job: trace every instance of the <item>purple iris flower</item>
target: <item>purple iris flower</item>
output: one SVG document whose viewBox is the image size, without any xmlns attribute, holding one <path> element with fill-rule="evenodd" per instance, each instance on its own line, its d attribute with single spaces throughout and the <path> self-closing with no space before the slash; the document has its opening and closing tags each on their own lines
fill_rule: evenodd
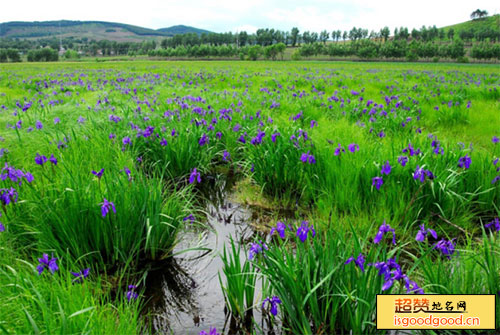
<svg viewBox="0 0 500 335">
<path fill-rule="evenodd" d="M 281 239 L 285 239 L 285 231 L 287 227 L 283 222 L 279 221 L 278 221 L 276 225 L 276 227 L 273 227 L 270 232 L 271 237 L 273 235 L 275 231 L 278 232 L 279 235 Z"/>
<path fill-rule="evenodd" d="M 311 153 L 310 155 L 310 151 L 306 152 L 308 153 L 302 153 L 300 159 L 303 163 L 315 164 L 316 162 L 315 158 Z"/>
<path fill-rule="evenodd" d="M 37 120 L 36 123 L 35 127 L 37 128 L 35 129 L 41 130 L 43 127 L 43 125 L 41 121 Z"/>
<path fill-rule="evenodd" d="M 342 147 L 340 143 L 339 143 L 337 147 L 334 152 L 335 157 L 336 156 L 340 156 L 341 153 L 345 153 L 345 149 Z"/>
<path fill-rule="evenodd" d="M 11 203 L 16 203 L 18 199 L 18 195 L 17 190 L 11 187 L 10 189 L 0 189 L 0 203 L 5 206 Z"/>
<path fill-rule="evenodd" d="M 183 218 L 183 222 L 190 221 L 191 224 L 194 223 L 195 219 L 195 216 L 193 214 L 189 214 L 189 215 Z"/>
<path fill-rule="evenodd" d="M 36 153 L 35 162 L 37 164 L 43 166 L 47 161 L 47 157 L 43 155 L 41 155 L 38 153 Z"/>
<path fill-rule="evenodd" d="M 500 138 L 496 136 L 493 136 L 492 139 L 492 143 L 496 144 L 499 143 L 500 143 Z"/>
<path fill-rule="evenodd" d="M 73 281 L 73 282 L 77 283 L 81 283 L 85 277 L 86 278 L 87 278 L 89 274 L 90 268 L 87 268 L 79 272 L 71 272 L 72 275 L 76 277 Z"/>
<path fill-rule="evenodd" d="M 372 178 L 372 186 L 375 186 L 378 191 L 380 188 L 383 184 L 383 178 L 381 177 L 376 177 Z"/>
<path fill-rule="evenodd" d="M 131 138 L 127 136 L 128 137 L 124 137 L 122 140 L 123 145 L 131 145 Z"/>
<path fill-rule="evenodd" d="M 104 168 L 103 168 L 98 172 L 97 172 L 94 170 L 93 170 L 90 172 L 98 178 L 98 179 L 102 179 L 101 178 L 104 172 Z"/>
<path fill-rule="evenodd" d="M 448 240 L 442 239 L 434 245 L 434 249 L 437 249 L 441 251 L 443 255 L 447 257 L 448 259 L 452 258 L 450 257 L 455 251 L 455 244 L 453 241 L 456 239 Z"/>
<path fill-rule="evenodd" d="M 408 161 L 408 157 L 406 156 L 399 156 L 398 159 L 398 163 L 402 164 L 400 165 L 404 167 L 406 165 Z"/>
<path fill-rule="evenodd" d="M 277 133 L 273 133 L 271 136 L 271 139 L 274 144 L 276 142 L 276 138 L 281 135 L 280 134 L 279 132 L 275 132 Z"/>
<path fill-rule="evenodd" d="M 374 239 L 374 243 L 376 244 L 380 243 L 385 233 L 386 233 L 392 232 L 393 238 L 392 237 L 392 242 L 395 246 L 396 245 L 396 241 L 395 240 L 396 236 L 395 234 L 395 230 L 392 228 L 384 221 L 382 225 L 380 226 L 378 231 Z"/>
<path fill-rule="evenodd" d="M 352 256 L 349 258 L 347 260 L 344 264 L 345 265 L 350 264 L 348 263 L 354 262 L 356 266 L 358 266 L 361 270 L 363 272 L 365 271 L 364 267 L 365 261 L 365 257 L 364 257 L 361 252 L 356 259 Z"/>
<path fill-rule="evenodd" d="M 310 128 L 315 128 L 313 127 L 317 126 L 317 121 L 313 120 L 310 122 Z"/>
<path fill-rule="evenodd" d="M 39 258 L 39 265 L 37 266 L 38 274 L 40 275 L 46 268 L 53 274 L 57 271 L 59 270 L 57 263 L 58 259 L 53 257 L 49 260 L 49 258 L 48 254 L 43 254 L 42 258 Z"/>
<path fill-rule="evenodd" d="M 138 287 L 134 285 L 128 285 L 129 291 L 127 291 L 126 296 L 127 299 L 130 303 L 130 300 L 134 299 L 135 301 L 138 297 L 138 293 L 134 290 Z"/>
<path fill-rule="evenodd" d="M 210 330 L 208 334 L 205 330 L 203 330 L 198 334 L 201 335 L 220 335 L 220 333 L 218 333 L 215 327 L 210 327 Z"/>
<path fill-rule="evenodd" d="M 437 234 L 434 230 L 429 228 L 427 229 L 426 229 L 424 224 L 422 224 L 421 226 L 420 224 L 420 229 L 417 234 L 416 237 L 416 241 L 423 242 L 425 239 L 428 233 L 429 233 L 435 238 L 433 239 L 437 239 Z"/>
<path fill-rule="evenodd" d="M 114 203 L 109 201 L 105 198 L 101 204 L 101 213 L 103 217 L 106 217 L 110 209 L 111 208 L 115 214 L 116 212 L 116 211 Z"/>
<path fill-rule="evenodd" d="M 160 140 L 160 145 L 163 146 L 167 146 L 168 144 L 167 140 L 164 138 L 162 138 L 161 142 Z"/>
<path fill-rule="evenodd" d="M 230 153 L 226 150 L 224 150 L 222 159 L 224 160 L 222 161 L 229 161 L 230 159 Z"/>
<path fill-rule="evenodd" d="M 199 183 L 201 183 L 201 175 L 197 170 L 197 168 L 194 168 L 191 173 L 189 179 L 189 183 L 192 184 L 196 181 Z"/>
<path fill-rule="evenodd" d="M 202 146 L 203 146 L 209 143 L 209 138 L 204 132 L 203 134 L 199 140 L 199 145 Z"/>
<path fill-rule="evenodd" d="M 314 237 L 316 233 L 313 225 L 309 225 L 308 221 L 302 221 L 301 225 L 297 230 L 296 236 L 299 237 L 299 238 L 301 242 L 305 242 L 307 238 L 309 231 L 311 231 L 312 238 L 313 237 Z"/>
<path fill-rule="evenodd" d="M 125 165 L 123 170 L 119 170 L 122 171 L 127 175 L 129 180 L 131 180 L 131 170 L 127 167 Z"/>
<path fill-rule="evenodd" d="M 486 228 L 494 229 L 496 231 L 500 231 L 500 221 L 498 217 L 492 221 L 485 225 L 485 229 Z"/>
<path fill-rule="evenodd" d="M 471 159 L 466 153 L 466 155 L 460 158 L 459 157 L 458 163 L 458 167 L 462 168 L 469 169 L 471 163 Z"/>
<path fill-rule="evenodd" d="M 355 151 L 359 151 L 359 145 L 355 143 L 352 143 L 348 145 L 348 150 L 352 153 L 357 152 Z"/>
<path fill-rule="evenodd" d="M 404 153 L 408 153 L 409 156 L 419 155 L 421 152 L 422 151 L 418 148 L 419 149 L 414 149 L 410 142 L 408 146 L 408 147 L 403 149 L 402 152 Z"/>
<path fill-rule="evenodd" d="M 248 259 L 251 260 L 257 255 L 261 253 L 265 250 L 268 250 L 268 248 L 266 244 L 261 241 L 259 242 L 254 242 L 252 243 L 250 248 L 249 251 Z"/>
<path fill-rule="evenodd" d="M 58 161 L 52 153 L 49 159 L 48 159 L 52 164 L 57 165 Z"/>
<path fill-rule="evenodd" d="M 382 174 L 384 174 L 389 175 L 391 171 L 391 164 L 390 166 L 389 161 L 385 161 L 387 162 L 382 166 L 381 173 Z"/>
<path fill-rule="evenodd" d="M 53 121 L 54 121 L 54 124 L 56 124 L 60 123 L 60 118 L 59 117 L 55 117 Z"/>
<path fill-rule="evenodd" d="M 414 180 L 419 180 L 421 183 L 425 182 L 426 177 L 428 177 L 430 179 L 434 179 L 434 176 L 430 170 L 426 170 L 422 168 L 417 165 L 415 172 L 414 171 L 413 176 Z"/>
<path fill-rule="evenodd" d="M 278 304 L 281 304 L 281 300 L 276 296 L 272 296 L 274 297 L 269 297 L 264 300 L 262 304 L 262 307 L 264 310 L 266 302 L 271 306 L 271 307 L 270 311 L 272 315 L 276 316 L 278 312 Z"/>
</svg>

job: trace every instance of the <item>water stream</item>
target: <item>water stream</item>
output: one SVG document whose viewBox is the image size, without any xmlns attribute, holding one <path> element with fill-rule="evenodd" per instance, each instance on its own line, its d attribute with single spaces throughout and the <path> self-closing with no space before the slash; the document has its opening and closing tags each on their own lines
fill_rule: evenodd
<svg viewBox="0 0 500 335">
<path fill-rule="evenodd" d="M 232 196 L 236 178 L 230 174 L 218 174 L 205 177 L 200 189 L 204 199 L 209 229 L 182 232 L 181 242 L 175 248 L 174 253 L 201 245 L 211 250 L 190 251 L 174 257 L 148 274 L 146 295 L 149 300 L 147 308 L 153 316 L 152 322 L 155 332 L 162 334 L 198 334 L 202 329 L 207 331 L 213 326 L 222 334 L 245 334 L 244 330 L 233 328 L 225 312 L 225 303 L 218 275 L 222 271 L 223 263 L 219 256 L 232 238 L 243 247 L 256 239 L 265 239 L 263 233 L 257 231 L 251 223 L 259 225 L 273 214 L 259 209 L 237 203 Z M 254 321 L 262 325 L 262 315 L 259 307 L 263 297 L 258 283 L 255 299 L 256 307 L 253 311 Z M 266 330 L 267 326 L 259 326 L 268 333 L 273 330 Z M 241 257 L 248 257 L 242 251 Z"/>
</svg>

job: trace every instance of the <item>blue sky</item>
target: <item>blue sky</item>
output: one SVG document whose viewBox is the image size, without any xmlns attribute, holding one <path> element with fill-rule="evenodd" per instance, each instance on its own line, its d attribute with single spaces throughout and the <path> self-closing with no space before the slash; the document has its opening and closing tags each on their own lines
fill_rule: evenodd
<svg viewBox="0 0 500 335">
<path fill-rule="evenodd" d="M 440 27 L 468 20 L 470 13 L 476 9 L 486 10 L 491 14 L 500 14 L 500 1 L 488 0 L 465 1 L 457 0 L 423 0 L 415 1 L 393 0 L 315 0 L 309 1 L 287 0 L 257 0 L 249 1 L 227 0 L 214 1 L 184 0 L 177 1 L 165 0 L 144 0 L 131 2 L 110 0 L 89 0 L 83 1 L 53 0 L 24 0 L 3 2 L 0 14 L 0 22 L 15 21 L 37 21 L 65 19 L 70 20 L 94 20 L 127 23 L 155 29 L 179 24 L 183 24 L 218 32 L 246 30 L 253 33 L 257 28 L 276 28 L 282 30 L 289 30 L 293 27 L 298 27 L 301 31 L 342 30 L 349 30 L 354 26 L 377 31 L 388 25 L 392 30 L 396 27 L 404 26 L 410 28 L 433 25 Z"/>
</svg>

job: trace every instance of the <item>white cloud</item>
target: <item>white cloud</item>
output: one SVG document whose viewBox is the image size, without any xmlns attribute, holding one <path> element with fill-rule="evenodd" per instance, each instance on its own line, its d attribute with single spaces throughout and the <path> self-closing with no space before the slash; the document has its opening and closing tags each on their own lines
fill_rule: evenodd
<svg viewBox="0 0 500 335">
<path fill-rule="evenodd" d="M 339 29 L 348 30 L 354 26 L 377 30 L 387 25 L 392 30 L 396 27 L 404 26 L 409 28 L 434 25 L 439 27 L 468 20 L 470 12 L 478 8 L 488 10 L 491 14 L 500 13 L 500 4 L 495 0 L 477 0 L 473 3 L 454 0 L 422 0 L 418 1 L 386 0 L 311 0 L 306 2 L 301 0 L 258 0 L 248 1 L 226 0 L 187 0 L 181 1 L 163 0 L 143 0 L 130 5 L 123 1 L 111 0 L 89 0 L 76 4 L 65 0 L 27 0 L 25 1 L 4 1 L 0 15 L 0 22 L 13 21 L 35 21 L 67 19 L 72 20 L 100 20 L 127 23 L 152 28 L 159 28 L 180 24 L 184 24 L 219 32 L 248 30 L 252 32 L 259 28 L 275 28 L 287 31 L 296 26 L 302 31 L 306 30 L 315 31 Z"/>
</svg>

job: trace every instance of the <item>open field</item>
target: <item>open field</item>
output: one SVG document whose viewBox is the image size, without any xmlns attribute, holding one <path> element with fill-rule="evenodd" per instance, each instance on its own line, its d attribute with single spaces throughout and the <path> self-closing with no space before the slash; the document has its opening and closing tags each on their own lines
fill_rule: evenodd
<svg viewBox="0 0 500 335">
<path fill-rule="evenodd" d="M 500 74 L 496 65 L 452 64 L 313 62 L 130 62 L 26 63 L 1 65 L 0 78 L 0 334 L 71 334 L 198 333 L 216 326 L 219 332 L 298 334 L 375 333 L 375 303 L 377 293 L 496 294 L 496 327 L 500 326 L 500 138 Z M 183 293 L 175 298 L 164 283 L 154 292 L 151 281 L 162 273 L 170 276 Z M 193 275 L 184 256 L 200 254 L 215 261 Z M 176 299 L 195 301 L 180 324 Z M 201 297 L 216 290 L 222 300 L 207 301 Z M 220 318 L 226 307 L 229 321 Z M 243 210 L 230 213 L 230 205 Z"/>
</svg>

